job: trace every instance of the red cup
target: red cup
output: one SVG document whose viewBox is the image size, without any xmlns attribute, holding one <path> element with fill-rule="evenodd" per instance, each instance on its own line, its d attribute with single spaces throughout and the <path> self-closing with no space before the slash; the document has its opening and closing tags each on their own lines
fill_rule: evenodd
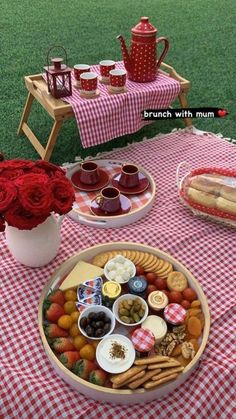
<svg viewBox="0 0 236 419">
<path fill-rule="evenodd" d="M 89 185 L 93 185 L 97 183 L 99 181 L 100 177 L 97 164 L 91 161 L 88 161 L 81 164 L 80 173 L 80 182 Z"/>
<path fill-rule="evenodd" d="M 102 81 L 106 81 L 109 82 L 109 74 L 111 70 L 115 69 L 115 62 L 111 60 L 102 60 L 104 61 L 100 61 L 100 73 L 102 77 Z"/>
<path fill-rule="evenodd" d="M 95 94 L 96 92 L 98 81 L 98 77 L 96 73 L 90 72 L 85 72 L 87 73 L 82 73 L 80 76 L 81 90 L 83 93 L 88 95 Z"/>
<path fill-rule="evenodd" d="M 76 82 L 77 80 L 77 85 L 79 86 L 81 85 L 80 80 L 80 75 L 86 72 L 90 72 L 90 66 L 86 64 L 78 64 L 74 65 L 74 75 Z"/>
<path fill-rule="evenodd" d="M 117 91 L 123 91 L 126 83 L 126 71 L 121 69 L 114 69 L 116 70 L 111 70 L 109 74 L 110 84 L 112 90 Z"/>
<path fill-rule="evenodd" d="M 124 164 L 121 170 L 121 175 L 119 180 L 119 184 L 124 187 L 127 188 L 131 188 L 136 187 L 139 183 L 139 175 L 138 177 L 139 170 L 137 166 L 132 164 Z"/>
<path fill-rule="evenodd" d="M 120 197 L 120 193 L 118 189 L 110 186 L 103 189 L 102 190 L 99 195 L 95 198 L 97 203 L 102 211 L 109 213 L 113 213 L 119 211 L 121 207 Z"/>
</svg>

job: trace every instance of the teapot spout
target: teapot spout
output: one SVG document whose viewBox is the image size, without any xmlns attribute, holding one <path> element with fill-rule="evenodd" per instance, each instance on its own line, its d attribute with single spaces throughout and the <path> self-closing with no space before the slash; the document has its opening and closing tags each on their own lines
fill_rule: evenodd
<svg viewBox="0 0 236 419">
<path fill-rule="evenodd" d="M 128 51 L 123 37 L 122 35 L 118 35 L 117 38 L 118 39 L 119 39 L 121 46 L 122 53 L 125 69 L 126 67 L 127 72 L 132 73 L 133 71 L 133 65 Z"/>
</svg>

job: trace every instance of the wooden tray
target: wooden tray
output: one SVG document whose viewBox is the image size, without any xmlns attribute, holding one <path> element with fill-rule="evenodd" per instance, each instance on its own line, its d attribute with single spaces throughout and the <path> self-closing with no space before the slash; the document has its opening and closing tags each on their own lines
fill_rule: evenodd
<svg viewBox="0 0 236 419">
<path fill-rule="evenodd" d="M 207 343 L 210 329 L 210 315 L 206 297 L 199 283 L 187 269 L 179 262 L 168 254 L 149 246 L 130 242 L 121 242 L 113 243 L 109 243 L 97 245 L 82 251 L 74 255 L 61 265 L 48 281 L 43 290 L 40 299 L 38 313 L 38 317 L 39 329 L 42 342 L 47 355 L 52 365 L 60 377 L 76 390 L 88 397 L 99 401 L 120 404 L 127 404 L 146 403 L 165 396 L 186 381 L 197 366 Z M 57 288 L 63 277 L 67 275 L 79 260 L 90 261 L 93 257 L 102 252 L 116 250 L 121 249 L 136 250 L 151 253 L 159 257 L 172 263 L 174 268 L 184 274 L 188 280 L 189 286 L 195 290 L 201 303 L 203 312 L 205 317 L 205 324 L 203 332 L 201 345 L 195 357 L 187 366 L 177 379 L 169 383 L 164 384 L 154 389 L 149 390 L 141 389 L 133 391 L 128 389 L 118 390 L 103 387 L 87 382 L 74 374 L 62 365 L 51 349 L 45 336 L 42 324 L 43 320 L 43 302 L 50 290 Z"/>
<path fill-rule="evenodd" d="M 117 228 L 135 222 L 146 215 L 151 209 L 155 199 L 156 191 L 156 186 L 153 178 L 145 169 L 138 165 L 139 170 L 148 178 L 150 185 L 146 191 L 139 195 L 127 195 L 131 201 L 132 205 L 131 211 L 127 214 L 114 216 L 96 216 L 91 213 L 89 209 L 88 203 L 97 195 L 99 191 L 87 193 L 75 189 L 76 193 L 77 201 L 74 205 L 73 210 L 69 212 L 69 217 L 76 221 L 89 226 L 101 228 Z M 93 159 L 99 167 L 106 169 L 112 175 L 118 172 L 123 164 L 128 162 L 116 160 L 111 160 Z M 80 162 L 67 170 L 67 177 L 69 178 L 77 171 L 80 166 Z M 138 196 L 139 200 L 136 200 Z"/>
</svg>

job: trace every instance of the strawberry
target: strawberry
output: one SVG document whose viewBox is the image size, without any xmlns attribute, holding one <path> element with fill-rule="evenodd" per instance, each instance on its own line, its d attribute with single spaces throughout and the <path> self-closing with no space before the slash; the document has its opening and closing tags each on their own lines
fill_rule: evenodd
<svg viewBox="0 0 236 419">
<path fill-rule="evenodd" d="M 76 375 L 83 379 L 87 380 L 88 379 L 91 372 L 96 368 L 94 362 L 84 359 L 80 359 L 82 360 L 77 361 L 74 366 L 73 371 Z"/>
<path fill-rule="evenodd" d="M 57 289 L 58 290 L 52 290 L 50 294 L 47 297 L 46 301 L 50 301 L 52 303 L 56 303 L 63 307 L 65 302 L 65 299 L 64 294 L 61 290 Z"/>
<path fill-rule="evenodd" d="M 80 358 L 79 352 L 73 351 L 68 351 L 63 353 L 62 353 L 59 358 L 59 359 L 64 366 L 69 369 L 72 369 L 74 365 Z"/>
<path fill-rule="evenodd" d="M 56 324 L 50 324 L 45 326 L 44 327 L 44 331 L 47 338 L 68 337 L 68 331 L 64 330 L 61 328 Z"/>
<path fill-rule="evenodd" d="M 60 337 L 62 338 L 56 338 L 51 344 L 52 348 L 58 353 L 61 353 L 69 351 L 75 351 L 75 348 L 70 339 L 65 337 Z"/>
<path fill-rule="evenodd" d="M 97 385 L 102 386 L 105 384 L 107 378 L 107 374 L 102 370 L 101 369 L 97 369 L 92 371 L 89 376 L 89 382 L 90 382 Z"/>
<path fill-rule="evenodd" d="M 59 304 L 55 303 L 51 303 L 48 301 L 47 300 L 44 304 L 44 308 L 45 316 L 48 321 L 53 323 L 57 323 L 58 319 L 64 314 L 65 314 L 64 310 Z"/>
</svg>

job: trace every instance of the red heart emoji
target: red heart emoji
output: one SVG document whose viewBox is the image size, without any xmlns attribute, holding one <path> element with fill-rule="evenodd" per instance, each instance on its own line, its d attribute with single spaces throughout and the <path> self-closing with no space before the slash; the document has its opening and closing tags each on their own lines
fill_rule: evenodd
<svg viewBox="0 0 236 419">
<path fill-rule="evenodd" d="M 218 110 L 218 115 L 221 117 L 223 117 L 229 113 L 225 110 Z"/>
</svg>

